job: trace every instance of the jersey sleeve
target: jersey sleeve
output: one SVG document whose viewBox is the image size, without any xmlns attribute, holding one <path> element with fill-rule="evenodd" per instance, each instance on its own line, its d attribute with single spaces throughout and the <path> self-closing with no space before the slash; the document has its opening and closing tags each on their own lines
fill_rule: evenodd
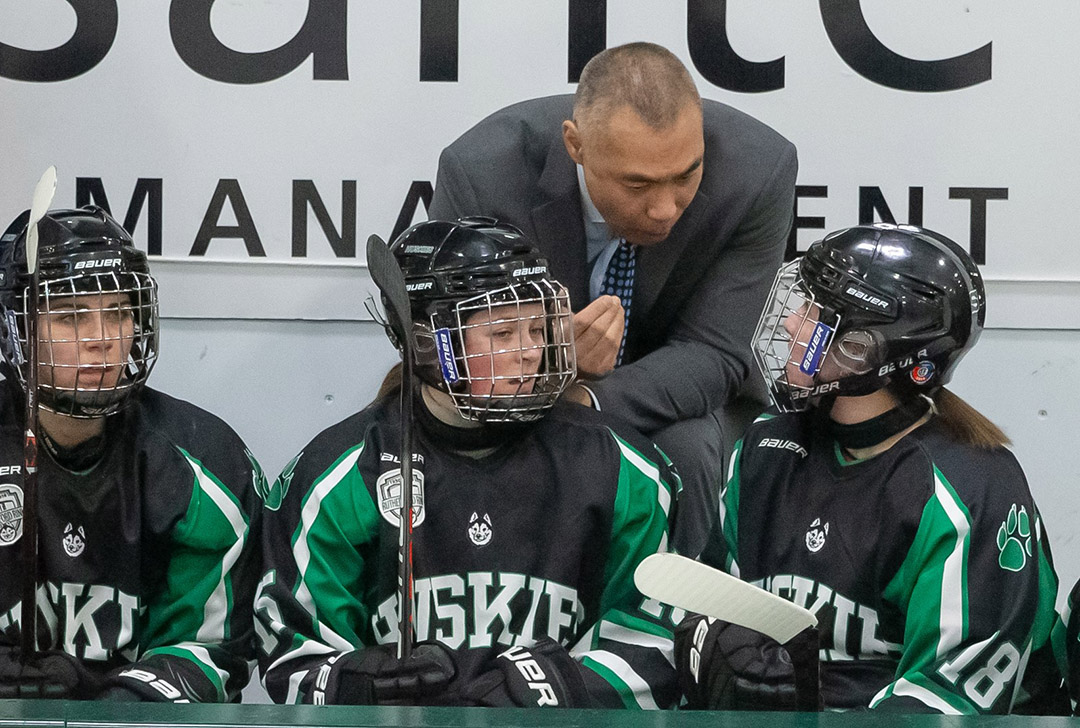
<svg viewBox="0 0 1080 728">
<path fill-rule="evenodd" d="M 1046 652 L 1055 618 L 1054 606 L 1057 584 L 1039 517 L 1021 474 L 988 479 L 979 490 L 980 496 L 965 502 L 938 467 L 933 468 L 933 492 L 924 507 L 913 544 L 894 578 L 886 586 L 884 596 L 905 614 L 904 641 L 895 679 L 875 696 L 869 707 L 878 709 L 951 714 L 1008 713 L 1021 690 L 1020 681 L 1032 657 Z"/>
<path fill-rule="evenodd" d="M 258 543 L 252 539 L 259 523 L 256 490 L 263 473 L 251 455 L 241 456 L 242 444 L 221 464 L 216 464 L 217 473 L 183 448 L 176 448 L 191 471 L 191 499 L 181 520 L 173 527 L 163 586 L 147 604 L 139 659 L 119 670 L 117 680 L 143 694 L 174 702 L 221 702 L 237 700 L 249 678 L 252 665 L 252 618 L 250 606 L 258 569 Z"/>
<path fill-rule="evenodd" d="M 303 453 L 286 467 L 270 491 L 279 493 L 280 508 L 264 513 L 264 570 L 255 600 L 257 642 L 264 687 L 276 703 L 317 703 L 321 692 L 316 689 L 321 667 L 334 657 L 363 645 L 362 637 L 370 614 L 362 599 L 364 570 L 372 566 L 366 563 L 364 546 L 378 530 L 378 514 L 356 465 L 365 447 L 361 443 L 345 450 L 329 467 L 304 462 Z"/>
<path fill-rule="evenodd" d="M 662 453 L 657 450 L 651 459 L 612 432 L 618 445 L 621 460 L 612 531 L 598 619 L 570 651 L 580 662 L 593 697 L 612 708 L 653 709 L 671 707 L 677 696 L 673 658 L 673 637 L 665 610 L 652 608 L 633 583 L 634 572 L 638 564 L 650 554 L 667 550 L 668 517 L 673 495 L 671 477 Z"/>
</svg>

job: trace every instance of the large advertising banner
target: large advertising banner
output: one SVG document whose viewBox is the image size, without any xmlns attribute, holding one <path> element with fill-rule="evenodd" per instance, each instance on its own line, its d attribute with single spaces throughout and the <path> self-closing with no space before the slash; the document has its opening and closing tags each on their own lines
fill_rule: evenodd
<svg viewBox="0 0 1080 728">
<path fill-rule="evenodd" d="M 1080 73 L 1071 30 L 1080 27 L 1080 5 L 1073 0 L 1019 3 L 1000 0 L 453 0 L 0 0 L 0 225 L 27 207 L 35 180 L 50 163 L 59 169 L 55 207 L 96 203 L 109 209 L 153 257 L 164 289 L 163 315 L 179 317 L 362 319 L 363 244 L 372 232 L 386 238 L 426 216 L 440 149 L 492 110 L 528 97 L 572 92 L 583 64 L 602 48 L 633 40 L 650 40 L 671 48 L 691 69 L 703 96 L 729 103 L 767 122 L 798 145 L 800 164 L 796 219 L 788 250 L 793 255 L 829 230 L 871 220 L 918 223 L 944 232 L 972 251 L 989 283 L 991 327 L 1080 328 L 1080 266 L 1073 204 L 1080 186 Z"/>
</svg>

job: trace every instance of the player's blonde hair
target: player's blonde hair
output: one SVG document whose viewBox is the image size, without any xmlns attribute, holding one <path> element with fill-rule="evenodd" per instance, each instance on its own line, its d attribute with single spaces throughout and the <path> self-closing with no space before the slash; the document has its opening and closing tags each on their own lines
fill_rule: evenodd
<svg viewBox="0 0 1080 728">
<path fill-rule="evenodd" d="M 957 395 L 946 388 L 941 386 L 931 397 L 939 420 L 957 441 L 982 449 L 993 450 L 1009 445 L 1011 441 L 999 427 Z"/>
</svg>

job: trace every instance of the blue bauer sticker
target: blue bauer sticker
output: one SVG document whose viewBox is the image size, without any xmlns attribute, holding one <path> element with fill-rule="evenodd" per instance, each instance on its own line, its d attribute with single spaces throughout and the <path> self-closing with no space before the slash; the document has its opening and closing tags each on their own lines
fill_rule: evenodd
<svg viewBox="0 0 1080 728">
<path fill-rule="evenodd" d="M 813 376 L 819 371 L 824 353 L 827 349 L 833 333 L 833 328 L 821 322 L 817 322 L 809 340 L 806 346 L 806 350 L 798 368 L 805 374 Z"/>
<path fill-rule="evenodd" d="M 454 352 L 450 330 L 447 328 L 440 328 L 435 331 L 435 344 L 443 378 L 448 384 L 455 384 L 460 378 L 455 359 Z"/>
</svg>

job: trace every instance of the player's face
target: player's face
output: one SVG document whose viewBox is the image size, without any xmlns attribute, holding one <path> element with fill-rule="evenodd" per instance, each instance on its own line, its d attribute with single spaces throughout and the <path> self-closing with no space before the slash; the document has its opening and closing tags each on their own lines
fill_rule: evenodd
<svg viewBox="0 0 1080 728">
<path fill-rule="evenodd" d="M 790 354 L 786 368 L 787 381 L 791 386 L 808 388 L 814 386 L 814 376 L 803 372 L 800 368 L 800 364 L 803 360 L 812 337 L 818 320 L 820 311 L 817 306 L 812 306 L 804 302 L 801 306 L 784 319 L 783 326 L 790 338 Z"/>
<path fill-rule="evenodd" d="M 614 234 L 636 245 L 652 245 L 665 240 L 695 195 L 701 181 L 704 149 L 702 115 L 699 105 L 692 103 L 686 105 L 676 121 L 668 128 L 658 130 L 649 126 L 630 107 L 624 107 L 605 119 L 592 119 L 583 127 L 570 121 L 564 123 L 564 141 L 572 159 L 582 165 L 589 196 Z"/>
<path fill-rule="evenodd" d="M 470 379 L 470 394 L 477 396 L 531 394 L 543 355 L 545 344 L 545 307 L 539 303 L 499 306 L 475 314 L 468 318 L 464 334 L 464 343 Z"/>
<path fill-rule="evenodd" d="M 41 308 L 38 322 L 39 358 L 39 376 L 41 384 L 64 390 L 96 390 L 113 388 L 119 383 L 132 346 L 134 334 L 134 320 L 128 296 L 120 293 L 94 293 L 49 299 Z"/>
</svg>

